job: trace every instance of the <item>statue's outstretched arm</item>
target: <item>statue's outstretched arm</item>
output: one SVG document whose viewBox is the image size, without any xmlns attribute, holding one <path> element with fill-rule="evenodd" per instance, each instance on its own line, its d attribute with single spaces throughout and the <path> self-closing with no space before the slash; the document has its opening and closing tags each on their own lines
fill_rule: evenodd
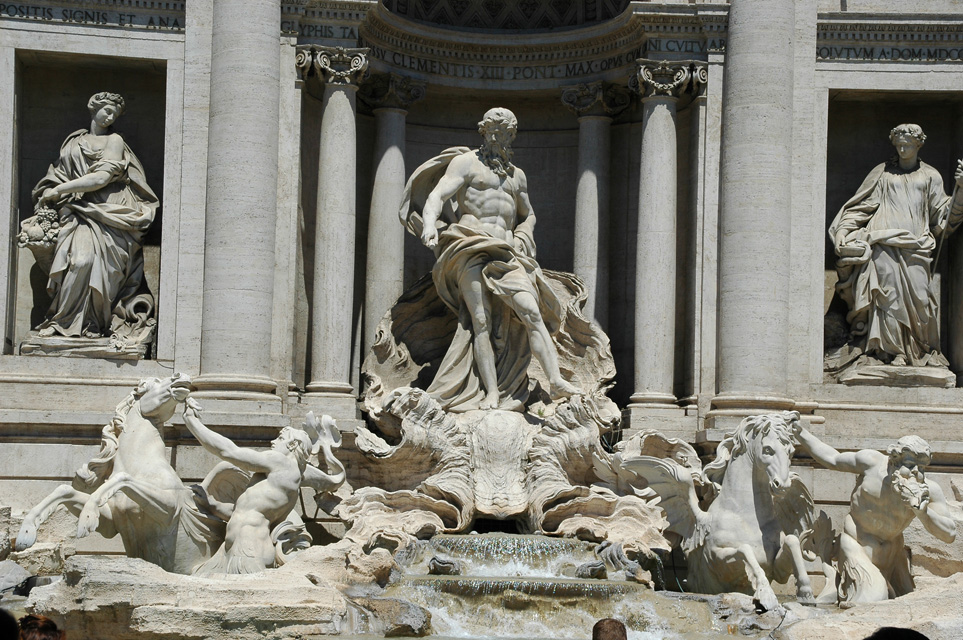
<svg viewBox="0 0 963 640">
<path fill-rule="evenodd" d="M 189 398 L 185 404 L 184 415 L 185 425 L 205 449 L 214 455 L 247 471 L 254 472 L 267 472 L 271 470 L 267 453 L 240 447 L 226 437 L 211 430 L 202 423 L 199 416 L 200 407 L 194 400 Z"/>
<path fill-rule="evenodd" d="M 846 452 L 842 453 L 817 438 L 803 427 L 799 425 L 795 431 L 796 438 L 801 448 L 808 453 L 817 462 L 823 466 L 833 470 L 854 473 L 860 473 L 879 461 L 877 457 L 882 458 L 885 463 L 885 456 L 877 451 L 865 450 L 854 452 Z"/>
</svg>

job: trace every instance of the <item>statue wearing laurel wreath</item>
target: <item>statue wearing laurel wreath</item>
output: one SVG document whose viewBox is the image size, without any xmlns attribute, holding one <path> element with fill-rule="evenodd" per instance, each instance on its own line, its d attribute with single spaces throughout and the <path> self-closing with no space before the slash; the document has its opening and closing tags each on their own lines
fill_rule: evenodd
<svg viewBox="0 0 963 640">
<path fill-rule="evenodd" d="M 120 135 L 110 129 L 126 108 L 124 100 L 119 94 L 103 92 L 93 95 L 87 104 L 91 117 L 90 127 L 70 134 L 61 147 L 60 156 L 32 192 L 36 214 L 22 221 L 18 244 L 33 251 L 39 265 L 48 275 L 47 292 L 52 300 L 44 319 L 21 346 L 21 353 L 136 359 L 144 356 L 155 332 L 154 300 L 145 283 L 142 241 L 160 202 L 146 181 L 142 164 Z"/>
</svg>

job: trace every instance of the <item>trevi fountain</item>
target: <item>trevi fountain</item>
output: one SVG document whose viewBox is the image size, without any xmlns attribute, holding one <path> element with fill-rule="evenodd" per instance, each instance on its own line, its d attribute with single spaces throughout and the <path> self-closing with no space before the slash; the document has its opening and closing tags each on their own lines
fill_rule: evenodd
<svg viewBox="0 0 963 640">
<path fill-rule="evenodd" d="M 907 5 L 891 0 L 740 0 L 720 1 L 508 0 L 34 0 L 0 6 L 0 122 L 0 201 L 7 202 L 0 227 L 0 607 L 50 617 L 72 638 L 131 640 L 379 638 L 588 639 L 602 617 L 623 621 L 630 640 L 746 638 L 865 638 L 882 626 L 913 629 L 935 640 L 963 637 L 963 382 L 963 89 L 963 7 L 954 0 Z"/>
</svg>

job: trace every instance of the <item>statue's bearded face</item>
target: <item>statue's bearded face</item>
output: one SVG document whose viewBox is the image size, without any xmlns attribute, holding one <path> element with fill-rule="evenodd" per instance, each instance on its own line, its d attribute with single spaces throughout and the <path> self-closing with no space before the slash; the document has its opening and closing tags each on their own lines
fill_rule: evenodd
<svg viewBox="0 0 963 640">
<path fill-rule="evenodd" d="M 515 137 L 515 129 L 497 122 L 489 122 L 482 132 L 484 142 L 481 148 L 481 155 L 486 164 L 499 175 L 510 173 L 512 166 L 511 162 L 513 154 L 511 145 Z"/>
</svg>

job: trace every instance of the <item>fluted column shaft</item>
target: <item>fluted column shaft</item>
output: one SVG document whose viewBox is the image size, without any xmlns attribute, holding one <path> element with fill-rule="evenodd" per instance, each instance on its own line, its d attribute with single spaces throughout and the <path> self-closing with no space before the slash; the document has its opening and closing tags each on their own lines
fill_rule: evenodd
<svg viewBox="0 0 963 640">
<path fill-rule="evenodd" d="M 275 237 L 277 202 L 280 42 L 280 6 L 278 0 L 219 0 L 214 5 L 212 46 L 202 326 L 200 375 L 195 382 L 199 390 L 228 391 L 235 393 L 275 393 L 275 383 L 270 379 Z"/>
<path fill-rule="evenodd" d="M 791 215 L 793 80 L 794 1 L 790 0 L 733 0 L 730 7 L 723 96 L 722 143 L 719 250 L 719 278 L 717 395 L 713 402 L 716 408 L 755 410 L 792 407 L 792 402 L 787 399 L 788 312 Z"/>
<path fill-rule="evenodd" d="M 579 135 L 574 243 L 574 271 L 585 284 L 587 296 L 585 310 L 587 316 L 606 326 L 608 314 L 608 288 L 609 272 L 608 253 L 609 179 L 610 135 L 612 119 L 629 105 L 629 94 L 624 88 L 600 82 L 583 84 L 563 89 L 561 101 L 578 115 Z"/>
<path fill-rule="evenodd" d="M 635 327 L 635 392 L 631 398 L 632 403 L 675 406 L 674 388 L 677 213 L 676 97 L 669 95 L 653 95 L 643 99 L 643 132 L 641 145 L 637 240 Z"/>
<path fill-rule="evenodd" d="M 359 97 L 373 108 L 376 132 L 371 203 L 368 222 L 363 350 L 366 355 L 374 341 L 378 324 L 383 316 L 394 304 L 403 292 L 404 254 L 404 227 L 399 224 L 399 210 L 405 183 L 405 164 L 404 160 L 407 110 L 410 104 L 424 96 L 425 88 L 423 83 L 417 83 L 396 74 L 389 74 L 375 77 L 365 83 Z"/>
<path fill-rule="evenodd" d="M 315 251 L 312 320 L 311 376 L 306 391 L 311 394 L 352 396 L 354 391 L 351 382 L 355 266 L 356 198 L 356 103 L 357 83 L 366 68 L 365 50 L 320 48 L 317 55 L 317 65 L 325 80 L 319 147 L 319 167 L 315 240 Z"/>
</svg>

